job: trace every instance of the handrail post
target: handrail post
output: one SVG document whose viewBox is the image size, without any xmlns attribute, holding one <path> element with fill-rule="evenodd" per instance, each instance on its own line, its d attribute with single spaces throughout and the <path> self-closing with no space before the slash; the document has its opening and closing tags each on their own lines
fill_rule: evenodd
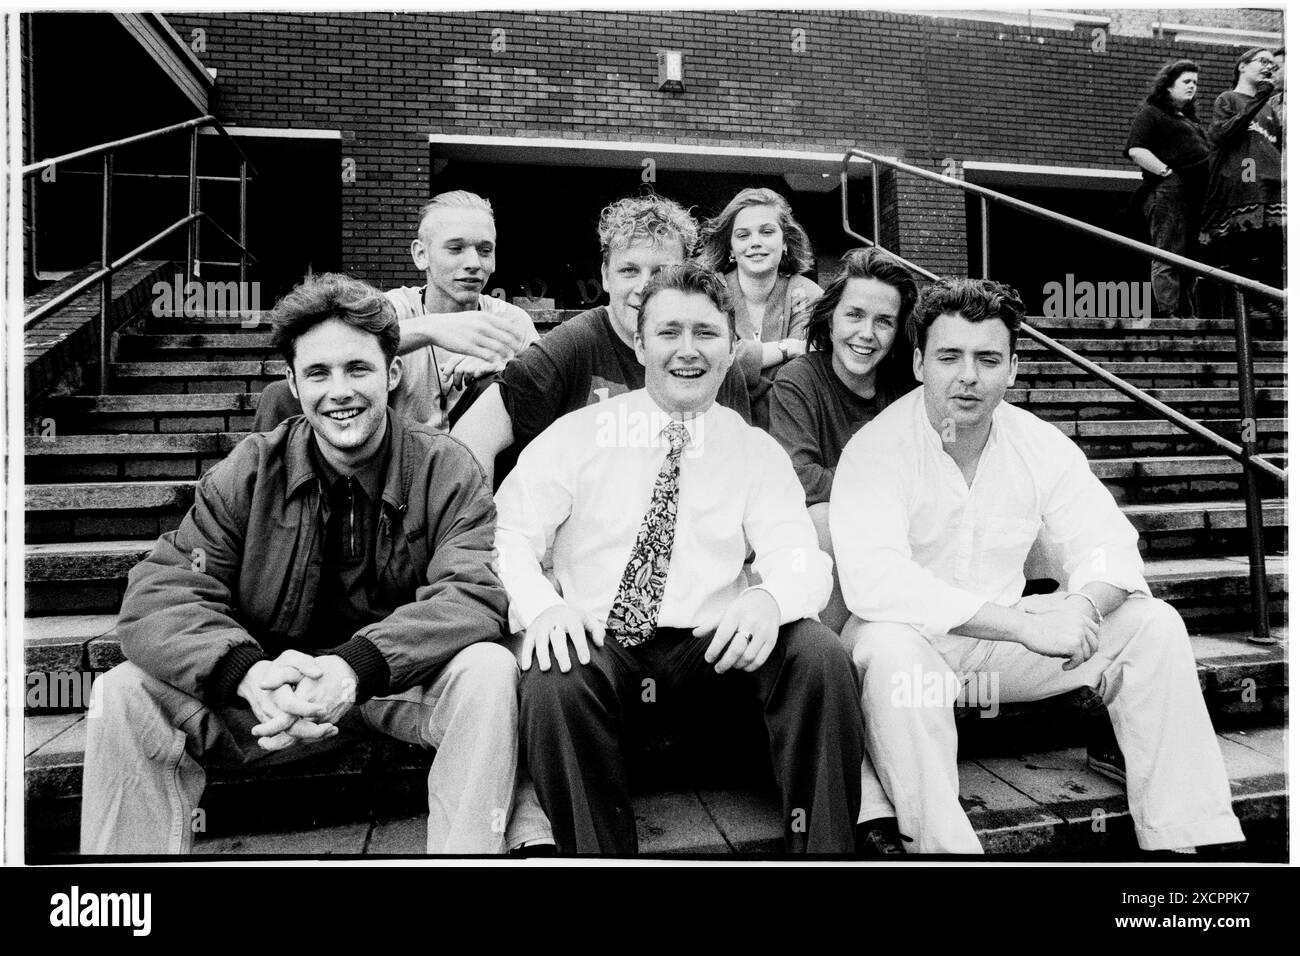
<svg viewBox="0 0 1300 956">
<path fill-rule="evenodd" d="M 878 246 L 882 245 L 880 219 L 880 204 L 879 167 L 873 160 L 871 166 L 873 220 L 873 241 Z"/>
<path fill-rule="evenodd" d="M 980 214 L 981 260 L 981 278 L 991 278 L 991 263 L 989 209 L 989 205 L 987 197 L 981 195 L 979 208 Z"/>
<path fill-rule="evenodd" d="M 198 130 L 197 126 L 190 131 L 190 149 L 188 183 L 188 203 L 187 214 L 193 216 L 197 211 L 198 196 L 197 187 Z M 186 285 L 195 278 L 195 261 L 197 257 L 197 245 L 198 221 L 194 219 L 190 224 L 187 235 L 186 267 L 185 274 Z"/>
<path fill-rule="evenodd" d="M 239 180 L 239 238 L 240 250 L 239 269 L 240 295 L 245 295 L 247 280 L 247 161 L 241 158 Z"/>
<path fill-rule="evenodd" d="M 1249 538 L 1249 570 L 1253 615 L 1253 632 L 1250 639 L 1257 643 L 1273 643 L 1269 615 L 1269 594 L 1266 569 L 1263 519 L 1261 501 L 1254 469 L 1243 462 L 1242 485 L 1245 502 L 1246 521 Z M 1241 290 L 1234 289 L 1234 310 L 1241 417 L 1241 444 L 1246 458 L 1256 454 L 1258 424 L 1255 407 L 1255 384 L 1245 297 Z"/>
<path fill-rule="evenodd" d="M 102 191 L 101 246 L 101 268 L 108 270 L 101 280 L 100 291 L 99 394 L 108 394 L 110 357 L 110 315 L 114 274 L 111 268 L 112 259 L 111 248 L 112 187 L 113 177 L 113 152 L 104 153 L 102 167 L 103 174 Z"/>
</svg>

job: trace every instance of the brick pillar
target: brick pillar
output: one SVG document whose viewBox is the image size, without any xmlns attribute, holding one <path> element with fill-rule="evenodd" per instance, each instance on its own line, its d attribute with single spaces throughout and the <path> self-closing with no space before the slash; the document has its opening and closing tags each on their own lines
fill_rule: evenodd
<svg viewBox="0 0 1300 956">
<path fill-rule="evenodd" d="M 429 184 L 427 128 L 411 122 L 372 126 L 366 125 L 343 132 L 342 157 L 355 163 L 355 181 L 342 183 L 341 263 L 344 271 L 384 289 L 405 285 L 419 285 L 422 281 L 407 252 L 416 230 L 416 213 L 428 198 Z"/>
<path fill-rule="evenodd" d="M 940 275 L 967 276 L 968 272 L 965 199 L 962 191 L 900 173 L 897 177 L 897 229 L 899 254 L 916 264 Z M 909 157 L 912 164 L 924 166 L 929 165 Z"/>
</svg>

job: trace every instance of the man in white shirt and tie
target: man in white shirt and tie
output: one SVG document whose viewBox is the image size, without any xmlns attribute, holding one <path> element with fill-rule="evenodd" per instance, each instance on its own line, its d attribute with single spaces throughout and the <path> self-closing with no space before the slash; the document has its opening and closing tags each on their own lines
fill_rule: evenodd
<svg viewBox="0 0 1300 956">
<path fill-rule="evenodd" d="M 529 444 L 497 493 L 499 571 L 511 600 L 511 628 L 523 632 L 521 734 L 539 796 L 562 853 L 635 854 L 638 842 L 621 744 L 638 706 L 671 707 L 740 687 L 762 702 L 783 808 L 786 846 L 791 852 L 852 853 L 863 731 L 852 664 L 833 633 L 816 620 L 831 591 L 830 560 L 821 550 L 789 458 L 775 441 L 714 400 L 735 355 L 734 315 L 725 284 L 713 272 L 686 264 L 666 267 L 651 279 L 642 294 L 635 349 L 645 368 L 645 387 L 564 415 Z M 552 548 L 559 594 L 543 574 L 539 561 Z M 744 565 L 751 548 L 760 585 L 749 587 Z"/>
<path fill-rule="evenodd" d="M 1016 335 L 1025 309 L 1014 290 L 989 280 L 959 279 L 936 283 L 923 293 L 911 318 L 915 375 L 924 384 L 891 406 L 850 440 L 840 460 L 831 496 L 830 527 L 846 604 L 854 614 L 841 635 L 864 674 L 862 692 L 870 764 L 864 766 L 861 820 L 888 816 L 891 802 L 912 852 L 975 854 L 982 848 L 958 800 L 957 743 L 952 696 L 936 703 L 931 686 L 953 688 L 982 674 L 996 676 L 1000 703 L 1038 699 L 1086 686 L 1096 689 L 1107 706 L 1124 759 L 1107 770 L 1125 780 L 1138 843 L 1143 850 L 1177 850 L 1243 840 L 1216 737 L 1202 698 L 1186 628 L 1174 608 L 1150 596 L 1134 531 L 1075 444 L 1049 423 L 1001 401 L 1017 370 Z M 1053 594 L 1023 597 L 1025 556 L 1039 534 L 1063 572 L 1065 587 Z"/>
</svg>

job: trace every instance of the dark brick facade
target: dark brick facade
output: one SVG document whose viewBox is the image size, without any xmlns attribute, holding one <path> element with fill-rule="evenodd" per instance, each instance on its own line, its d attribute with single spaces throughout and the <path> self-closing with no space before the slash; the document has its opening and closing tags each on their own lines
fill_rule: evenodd
<svg viewBox="0 0 1300 956">
<path fill-rule="evenodd" d="M 218 70 L 217 116 L 229 125 L 342 129 L 342 155 L 356 161 L 356 183 L 342 185 L 342 267 L 383 286 L 409 280 L 409 268 L 393 252 L 409 244 L 410 212 L 429 195 L 428 133 L 528 136 L 796 148 L 834 152 L 858 144 L 940 172 L 945 159 L 1130 169 L 1120 152 L 1131 116 L 1161 62 L 1190 55 L 1202 64 L 1202 113 L 1228 84 L 1234 53 L 1227 47 L 1177 45 L 1152 39 L 1111 36 L 1097 53 L 1091 30 L 1041 31 L 1028 38 L 1021 28 L 866 11 L 749 11 L 355 14 L 167 14 L 182 38 L 198 27 L 206 31 L 205 64 Z M 905 177 L 897 183 L 897 206 L 884 208 L 889 225 L 896 223 L 902 253 L 937 271 L 966 271 L 966 212 L 960 194 Z M 687 90 L 673 94 L 655 90 L 656 49 L 683 50 Z M 794 30 L 802 30 L 806 49 L 796 53 Z"/>
</svg>

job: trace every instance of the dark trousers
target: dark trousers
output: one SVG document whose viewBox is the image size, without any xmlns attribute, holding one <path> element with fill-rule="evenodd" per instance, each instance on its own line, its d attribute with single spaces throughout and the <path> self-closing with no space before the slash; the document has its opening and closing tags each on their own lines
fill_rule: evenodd
<svg viewBox="0 0 1300 956">
<path fill-rule="evenodd" d="M 1143 210 L 1147 217 L 1151 244 L 1162 250 L 1183 256 L 1194 257 L 1195 216 L 1190 207 L 1181 178 L 1175 173 L 1156 184 L 1144 201 Z M 1194 287 L 1196 278 L 1194 274 L 1157 260 L 1151 260 L 1150 272 L 1155 310 L 1159 316 L 1195 317 Z"/>
<path fill-rule="evenodd" d="M 589 666 L 575 662 L 567 675 L 554 666 L 545 673 L 535 666 L 524 675 L 521 692 L 520 733 L 540 802 L 550 820 L 558 848 L 563 853 L 632 855 L 638 846 L 623 746 L 628 727 L 637 722 L 636 707 L 686 707 L 703 696 L 743 689 L 762 703 L 776 779 L 781 791 L 786 849 L 793 853 L 848 854 L 854 850 L 854 828 L 860 800 L 860 769 L 864 747 L 863 725 L 852 663 L 834 633 L 816 621 L 802 620 L 781 627 L 777 644 L 764 665 L 752 674 L 734 670 L 718 676 L 703 655 L 712 637 L 694 638 L 689 630 L 661 629 L 652 641 L 627 649 L 608 636 L 604 648 L 593 648 Z"/>
</svg>

